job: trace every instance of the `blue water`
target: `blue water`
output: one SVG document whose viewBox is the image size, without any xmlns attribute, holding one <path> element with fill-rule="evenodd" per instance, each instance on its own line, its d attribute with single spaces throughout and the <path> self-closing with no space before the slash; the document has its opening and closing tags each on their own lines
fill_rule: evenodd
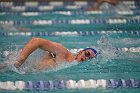
<svg viewBox="0 0 140 93">
<path fill-rule="evenodd" d="M 94 79 L 121 79 L 119 78 L 128 79 L 140 79 L 140 53 L 124 52 L 115 49 L 117 48 L 130 47 L 140 47 L 140 37 L 135 35 L 132 35 L 127 33 L 125 34 L 107 34 L 103 35 L 81 36 L 35 36 L 38 37 L 48 39 L 62 44 L 69 49 L 73 49 L 76 48 L 76 49 L 88 47 L 93 47 L 99 50 L 106 51 L 98 56 L 98 57 L 80 64 L 69 64 L 59 67 L 61 69 L 50 71 L 28 71 L 24 74 L 20 73 L 21 72 L 9 71 L 1 71 L 0 74 L 0 81 L 10 81 L 8 80 L 15 81 L 22 80 L 26 81 L 33 80 L 31 81 L 48 80 L 69 80 L 71 79 L 76 80 L 85 79 L 83 80 Z M 125 30 L 129 31 L 134 30 L 140 30 L 139 24 L 117 24 L 111 25 L 107 24 L 83 25 L 74 25 L 61 24 L 57 25 L 48 25 L 44 26 L 36 25 L 28 25 L 10 26 L 6 26 L 0 25 L 0 32 L 19 32 L 18 28 L 24 27 L 29 29 L 29 31 L 34 32 L 46 32 L 67 31 L 88 31 L 115 30 L 119 31 L 120 30 L 125 31 Z M 20 49 L 22 49 L 27 42 L 33 37 L 31 36 L 8 36 L 6 37 L 2 35 L 0 37 L 0 49 L 1 53 L 5 50 L 10 51 L 12 54 L 13 52 L 12 57 L 5 57 L 1 56 L 0 59 L 0 63 L 8 62 L 12 62 L 12 61 L 17 59 L 17 56 L 13 56 L 18 54 Z M 44 14 L 37 16 L 27 17 L 15 15 L 2 15 L 0 16 L 0 20 L 29 20 L 42 19 L 53 20 L 62 19 L 66 20 L 75 19 L 101 19 L 114 17 L 115 18 L 121 17 L 114 15 L 79 15 L 75 15 L 69 16 L 57 14 L 53 14 L 47 15 L 48 14 Z M 132 92 L 136 93 L 140 93 L 140 89 L 133 89 L 124 88 L 120 89 L 85 89 L 77 90 L 79 89 L 67 90 L 58 90 L 48 91 L 51 93 L 85 93 L 85 92 L 90 93 L 94 93 L 92 92 L 99 93 L 132 93 Z M 28 60 L 32 62 L 37 59 L 35 58 L 40 54 L 35 52 L 35 56 L 30 57 Z M 138 15 L 131 15 L 133 16 L 128 16 L 131 18 L 136 16 Z M 120 16 L 122 17 L 124 18 L 128 17 L 127 14 L 126 16 Z M 1 92 L 9 92 L 11 93 L 11 91 L 5 91 L 4 90 Z M 14 93 L 20 91 L 16 90 L 18 91 L 12 91 Z M 25 93 L 29 91 L 21 91 Z M 31 92 L 34 93 L 35 91 Z"/>
</svg>

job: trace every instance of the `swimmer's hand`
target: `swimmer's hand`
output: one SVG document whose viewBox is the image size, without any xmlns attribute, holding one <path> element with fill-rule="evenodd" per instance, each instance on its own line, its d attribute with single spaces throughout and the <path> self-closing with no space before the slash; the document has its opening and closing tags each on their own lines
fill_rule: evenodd
<svg viewBox="0 0 140 93">
<path fill-rule="evenodd" d="M 18 68 L 22 65 L 21 63 L 17 61 L 17 62 L 14 63 L 14 65 L 17 69 Z"/>
</svg>

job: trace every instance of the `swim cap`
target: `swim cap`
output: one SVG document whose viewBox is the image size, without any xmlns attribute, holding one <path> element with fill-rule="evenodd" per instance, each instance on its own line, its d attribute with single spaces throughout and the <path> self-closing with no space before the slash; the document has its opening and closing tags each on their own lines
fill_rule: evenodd
<svg viewBox="0 0 140 93">
<path fill-rule="evenodd" d="M 92 50 L 95 55 L 97 54 L 97 51 L 95 49 L 91 48 L 86 48 L 82 51 L 85 51 L 89 49 Z"/>
</svg>

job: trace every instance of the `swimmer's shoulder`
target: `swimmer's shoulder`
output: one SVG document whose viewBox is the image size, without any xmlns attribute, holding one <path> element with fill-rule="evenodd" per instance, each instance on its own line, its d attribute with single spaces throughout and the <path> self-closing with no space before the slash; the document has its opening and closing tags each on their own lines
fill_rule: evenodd
<svg viewBox="0 0 140 93">
<path fill-rule="evenodd" d="M 71 62 L 74 61 L 74 57 L 72 53 L 71 52 L 67 50 L 67 54 L 66 52 L 65 58 L 67 62 Z"/>
</svg>

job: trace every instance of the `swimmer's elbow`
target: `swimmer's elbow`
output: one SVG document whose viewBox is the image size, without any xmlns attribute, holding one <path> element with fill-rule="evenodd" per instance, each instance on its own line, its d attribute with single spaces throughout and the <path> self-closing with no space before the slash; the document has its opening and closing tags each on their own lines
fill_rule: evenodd
<svg viewBox="0 0 140 93">
<path fill-rule="evenodd" d="M 45 49 L 43 48 L 45 43 L 46 43 L 47 40 L 40 38 L 33 37 L 32 40 L 32 44 L 34 44 L 36 48 L 38 48 Z"/>
<path fill-rule="evenodd" d="M 36 40 L 37 42 L 39 38 L 33 37 L 31 40 L 36 42 Z"/>
<path fill-rule="evenodd" d="M 40 38 L 33 37 L 31 40 L 32 44 L 35 44 L 38 48 L 40 46 L 39 42 Z"/>
</svg>

